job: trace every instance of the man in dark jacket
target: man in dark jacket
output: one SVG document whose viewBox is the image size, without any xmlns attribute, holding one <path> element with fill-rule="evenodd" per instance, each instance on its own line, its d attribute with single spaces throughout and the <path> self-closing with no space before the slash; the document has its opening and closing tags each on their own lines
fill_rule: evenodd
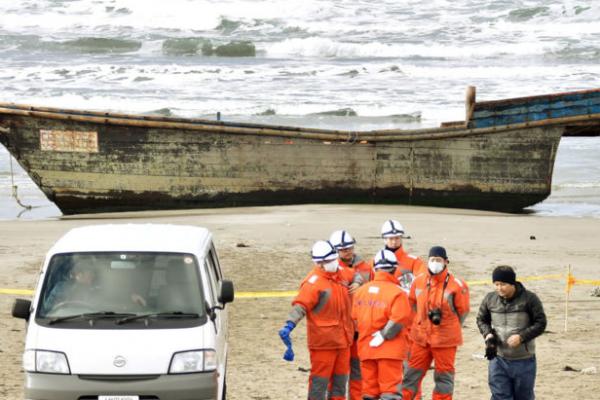
<svg viewBox="0 0 600 400">
<path fill-rule="evenodd" d="M 531 400 L 535 398 L 534 391 L 536 371 L 535 344 L 534 339 L 545 331 L 547 322 L 541 301 L 534 293 L 527 290 L 521 283 L 516 281 L 516 274 L 510 266 L 499 266 L 493 272 L 492 280 L 496 290 L 487 294 L 483 300 L 477 316 L 477 325 L 484 338 L 486 346 L 486 357 L 490 360 L 488 381 L 492 396 L 492 400 Z"/>
</svg>

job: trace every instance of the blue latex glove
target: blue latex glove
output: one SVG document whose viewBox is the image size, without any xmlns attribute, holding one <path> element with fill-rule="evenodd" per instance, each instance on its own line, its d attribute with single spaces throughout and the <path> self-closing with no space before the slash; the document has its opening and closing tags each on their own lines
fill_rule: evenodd
<svg viewBox="0 0 600 400">
<path fill-rule="evenodd" d="M 291 321 L 287 321 L 285 326 L 281 329 L 279 331 L 279 335 L 282 340 L 286 345 L 291 344 L 290 335 L 290 334 L 296 326 L 296 324 L 295 323 Z"/>
<path fill-rule="evenodd" d="M 292 342 L 290 336 L 291 331 L 296 327 L 295 323 L 291 321 L 287 321 L 285 326 L 279 331 L 279 335 L 283 342 L 287 348 L 283 356 L 284 360 L 289 361 L 293 361 L 294 357 L 294 353 L 292 347 Z"/>
<path fill-rule="evenodd" d="M 283 359 L 290 362 L 294 360 L 294 354 L 291 343 L 290 344 L 284 353 Z"/>
</svg>

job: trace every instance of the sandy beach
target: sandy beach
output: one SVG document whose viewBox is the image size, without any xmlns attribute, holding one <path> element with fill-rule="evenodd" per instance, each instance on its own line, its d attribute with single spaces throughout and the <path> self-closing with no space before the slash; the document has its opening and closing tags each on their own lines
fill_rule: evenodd
<svg viewBox="0 0 600 400">
<path fill-rule="evenodd" d="M 431 245 L 443 245 L 448 249 L 451 272 L 471 282 L 471 315 L 467 318 L 464 329 L 465 344 L 458 351 L 456 366 L 455 399 L 489 399 L 487 382 L 487 361 L 482 359 L 483 341 L 476 328 L 475 316 L 483 295 L 492 289 L 490 279 L 492 269 L 501 263 L 516 267 L 518 277 L 564 274 L 567 265 L 572 265 L 576 278 L 598 280 L 600 218 L 546 217 L 400 206 L 346 205 L 302 205 L 283 207 L 242 208 L 84 216 L 57 220 L 0 222 L 0 288 L 30 289 L 34 287 L 45 253 L 58 238 L 71 228 L 84 225 L 111 223 L 165 223 L 199 225 L 209 228 L 213 233 L 226 277 L 233 280 L 237 291 L 273 291 L 294 290 L 311 266 L 309 251 L 314 240 L 327 238 L 333 230 L 345 228 L 357 239 L 356 252 L 368 259 L 382 246 L 379 230 L 382 222 L 390 217 L 399 220 L 407 230 L 406 248 L 412 253 L 423 257 Z M 305 399 L 309 365 L 304 322 L 292 333 L 297 357 L 293 364 L 281 360 L 284 349 L 277 335 L 289 309 L 290 298 L 239 298 L 230 307 L 230 350 L 228 368 L 228 396 L 234 400 L 259 399 Z M 577 370 L 592 367 L 600 370 L 600 298 L 590 296 L 593 286 L 575 285 L 570 296 L 568 332 L 564 332 L 565 280 L 542 279 L 525 282 L 525 286 L 538 294 L 544 305 L 549 321 L 547 332 L 537 340 L 538 370 L 536 392 L 539 399 L 565 398 L 584 399 L 597 398 L 600 387 L 600 375 L 563 371 L 567 365 Z M 0 399 L 19 399 L 23 397 L 21 358 L 26 327 L 24 322 L 11 317 L 10 312 L 15 295 L 1 294 L 0 302 Z M 424 387 L 428 397 L 432 387 L 432 373 L 426 377 Z"/>
</svg>

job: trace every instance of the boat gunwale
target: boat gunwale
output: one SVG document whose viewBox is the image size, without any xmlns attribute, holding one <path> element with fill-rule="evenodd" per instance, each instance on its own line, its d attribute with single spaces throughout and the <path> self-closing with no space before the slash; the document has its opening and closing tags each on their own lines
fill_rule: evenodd
<svg viewBox="0 0 600 400">
<path fill-rule="evenodd" d="M 552 126 L 559 126 L 582 122 L 597 121 L 600 125 L 600 114 L 587 114 L 575 116 L 480 128 L 467 128 L 466 126 L 425 128 L 413 130 L 400 130 L 396 129 L 388 130 L 351 131 L 307 129 L 295 127 L 260 125 L 250 127 L 227 123 L 217 124 L 206 123 L 202 120 L 197 120 L 183 119 L 190 122 L 172 121 L 162 116 L 159 120 L 144 119 L 146 118 L 125 113 L 130 118 L 117 118 L 116 114 L 106 113 L 96 116 L 89 116 L 77 114 L 71 114 L 65 110 L 44 108 L 51 111 L 36 111 L 34 107 L 27 109 L 22 106 L 9 108 L 4 106 L 0 102 L 0 115 L 13 115 L 17 116 L 70 121 L 108 125 L 131 126 L 146 128 L 157 128 L 191 130 L 213 133 L 284 137 L 311 139 L 327 141 L 358 142 L 368 142 L 433 140 L 489 134 L 525 129 Z"/>
<path fill-rule="evenodd" d="M 47 107 L 13 103 L 0 102 L 0 108 L 47 112 L 54 113 L 61 113 L 73 115 L 112 118 L 161 122 L 174 123 L 187 123 L 208 125 L 215 126 L 221 126 L 251 128 L 269 128 L 269 129 L 319 133 L 345 133 L 345 131 L 338 130 L 284 126 L 243 122 L 215 120 L 200 118 L 170 117 L 151 114 L 146 115 L 140 114 L 132 114 L 91 110 L 84 110 L 70 109 Z"/>
</svg>

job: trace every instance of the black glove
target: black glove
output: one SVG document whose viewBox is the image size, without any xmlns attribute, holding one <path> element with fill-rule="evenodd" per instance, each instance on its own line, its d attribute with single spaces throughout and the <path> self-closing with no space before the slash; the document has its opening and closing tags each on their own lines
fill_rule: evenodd
<svg viewBox="0 0 600 400">
<path fill-rule="evenodd" d="M 495 336 L 495 335 L 485 340 L 485 358 L 489 360 L 490 360 L 494 359 L 497 355 L 497 340 Z"/>
</svg>

